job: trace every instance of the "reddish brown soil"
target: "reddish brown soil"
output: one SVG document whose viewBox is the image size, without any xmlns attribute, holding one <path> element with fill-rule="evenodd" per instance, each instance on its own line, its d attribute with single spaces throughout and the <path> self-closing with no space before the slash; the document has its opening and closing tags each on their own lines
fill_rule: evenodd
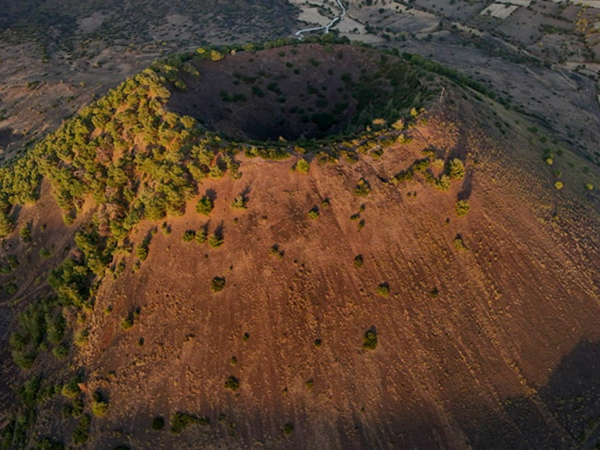
<svg viewBox="0 0 600 450">
<path fill-rule="evenodd" d="M 195 199 L 190 201 L 185 216 L 167 219 L 173 232 L 153 235 L 148 259 L 134 272 L 135 256 L 121 255 L 128 267 L 120 278 L 103 280 L 91 318 L 90 343 L 79 350 L 72 367 L 85 370 L 88 392 L 99 390 L 109 399 L 109 415 L 93 419 L 90 449 L 104 449 L 127 443 L 134 449 L 252 448 L 527 449 L 549 448 L 576 449 L 595 425 L 600 411 L 597 359 L 600 354 L 599 205 L 597 194 L 583 191 L 581 161 L 569 152 L 555 158 L 553 169 L 562 168 L 565 188 L 558 191 L 538 145 L 511 112 L 480 102 L 473 105 L 449 91 L 444 106 L 432 109 L 428 122 L 411 131 L 415 141 L 387 150 L 380 159 L 363 158 L 356 164 L 312 165 L 307 176 L 290 170 L 296 158 L 279 162 L 241 158 L 241 179 L 210 180 L 201 185 L 201 193 L 216 195 L 215 209 L 209 218 L 195 214 Z M 385 180 L 423 156 L 422 150 L 433 144 L 441 156 L 459 156 L 467 160 L 467 177 L 441 193 L 421 181 L 395 187 Z M 168 417 L 178 410 L 211 418 L 210 427 L 194 425 L 178 435 L 150 430 L 154 416 Z M 55 420 L 64 400 L 56 397 L 41 413 L 35 432 L 43 436 L 69 434 L 76 422 Z M 217 249 L 181 241 L 185 229 L 222 229 L 226 244 Z M 375 350 L 362 349 L 364 332 L 375 328 L 379 343 Z M 454 216 L 456 198 L 468 198 L 472 209 L 464 218 Z M 50 203 L 39 216 L 27 214 L 36 227 L 57 213 Z M 359 199 L 352 192 L 360 178 L 368 180 L 372 193 Z M 136 244 L 161 224 L 145 222 L 132 238 Z M 119 323 L 138 307 L 141 312 L 132 329 L 124 332 Z M 248 199 L 248 210 L 232 210 L 231 201 L 243 191 Z M 209 286 L 214 276 L 226 277 L 226 288 L 215 295 Z M 240 389 L 232 393 L 223 386 L 230 374 L 240 379 Z M 511 124 L 504 134 L 487 125 L 495 120 Z M 452 242 L 460 234 L 468 250 L 458 251 Z M 390 296 L 375 293 L 380 283 L 389 284 Z M 599 173 L 593 166 L 584 179 L 597 182 Z M 306 212 L 319 205 L 321 216 L 313 221 Z M 285 254 L 280 260 L 269 252 L 275 243 Z M 364 229 L 349 217 L 361 210 Z M 352 260 L 360 253 L 365 265 L 357 270 Z M 282 432 L 285 423 L 293 423 L 292 434 Z M 73 231 L 53 224 L 66 237 Z"/>
<path fill-rule="evenodd" d="M 201 448 L 471 448 L 484 449 L 577 448 L 588 421 L 599 415 L 597 372 L 592 367 L 599 354 L 600 307 L 599 298 L 598 204 L 595 196 L 584 196 L 576 174 L 564 173 L 565 189 L 556 191 L 536 148 L 510 132 L 501 142 L 493 129 L 483 133 L 463 102 L 460 107 L 463 122 L 434 114 L 427 125 L 417 128 L 413 143 L 387 151 L 380 160 L 363 159 L 357 164 L 313 165 L 308 176 L 289 171 L 294 161 L 242 160 L 242 179 L 205 182 L 200 190 L 216 193 L 216 207 L 209 219 L 195 214 L 192 200 L 184 217 L 169 219 L 171 235 L 154 234 L 148 259 L 137 272 L 130 271 L 136 258 L 125 256 L 129 268 L 121 278 L 103 282 L 92 319 L 91 339 L 77 359 L 89 375 L 88 390 L 102 389 L 110 399 L 110 415 L 94 422 L 95 439 L 89 448 L 101 449 L 127 441 L 135 449 Z M 445 193 L 418 182 L 397 188 L 382 181 L 422 156 L 421 149 L 432 144 L 446 153 L 467 157 L 468 176 Z M 149 430 L 154 416 L 168 416 L 178 410 L 210 417 L 211 427 L 193 426 L 179 435 Z M 181 241 L 185 229 L 222 229 L 226 243 L 219 249 Z M 375 351 L 362 349 L 362 337 L 369 328 L 376 329 L 380 343 Z M 456 197 L 469 197 L 471 212 L 462 219 L 453 214 Z M 362 176 L 371 184 L 371 194 L 361 199 L 353 196 L 353 187 Z M 136 308 L 142 310 L 132 330 L 123 332 L 119 322 Z M 249 209 L 241 211 L 229 208 L 234 196 L 246 191 Z M 330 204 L 316 221 L 308 218 L 307 212 L 327 198 Z M 226 277 L 227 285 L 221 293 L 212 293 L 209 285 L 214 276 Z M 234 393 L 223 387 L 230 374 L 240 379 L 240 389 Z M 141 241 L 156 224 L 148 223 L 139 229 L 134 241 Z M 451 244 L 459 233 L 469 250 L 460 252 Z M 349 218 L 363 206 L 364 229 Z M 389 297 L 376 294 L 379 283 L 389 283 Z M 356 270 L 352 261 L 357 254 L 364 255 L 364 267 Z M 285 253 L 281 260 L 269 254 L 274 243 Z M 289 421 L 295 430 L 287 437 L 281 429 Z M 486 109 L 479 106 L 477 116 L 483 122 Z M 510 114 L 498 110 L 503 120 L 511 120 Z"/>
</svg>

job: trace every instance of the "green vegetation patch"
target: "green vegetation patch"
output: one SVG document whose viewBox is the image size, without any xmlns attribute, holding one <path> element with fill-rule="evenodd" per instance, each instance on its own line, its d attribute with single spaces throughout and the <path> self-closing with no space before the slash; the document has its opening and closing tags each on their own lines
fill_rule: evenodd
<svg viewBox="0 0 600 450">
<path fill-rule="evenodd" d="M 172 415 L 170 420 L 171 424 L 169 431 L 174 434 L 179 434 L 188 427 L 192 425 L 197 425 L 206 426 L 210 425 L 210 419 L 207 417 L 199 417 L 195 415 L 183 412 L 177 412 Z"/>
</svg>

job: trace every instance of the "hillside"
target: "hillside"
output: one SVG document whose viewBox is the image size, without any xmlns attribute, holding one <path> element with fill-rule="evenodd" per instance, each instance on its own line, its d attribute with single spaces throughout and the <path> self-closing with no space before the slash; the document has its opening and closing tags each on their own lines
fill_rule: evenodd
<svg viewBox="0 0 600 450">
<path fill-rule="evenodd" d="M 341 448 L 472 449 L 594 448 L 598 435 L 600 377 L 597 368 L 600 315 L 600 204 L 595 186 L 600 186 L 600 171 L 550 134 L 492 100 L 484 87 L 436 64 L 399 52 L 385 52 L 329 38 L 290 46 L 284 41 L 254 47 L 206 48 L 157 63 L 93 103 L 0 171 L 1 194 L 0 329 L 0 424 L 3 448 L 183 448 Z"/>
</svg>

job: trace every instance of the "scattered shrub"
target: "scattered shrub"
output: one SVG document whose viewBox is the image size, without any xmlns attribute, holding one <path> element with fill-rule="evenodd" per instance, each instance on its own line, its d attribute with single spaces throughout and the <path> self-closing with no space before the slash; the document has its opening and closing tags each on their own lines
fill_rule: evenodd
<svg viewBox="0 0 600 450">
<path fill-rule="evenodd" d="M 467 248 L 461 236 L 462 235 L 457 235 L 453 241 L 453 246 L 459 251 L 463 251 L 467 250 Z"/>
<path fill-rule="evenodd" d="M 145 239 L 143 242 L 136 247 L 136 255 L 139 259 L 140 261 L 144 261 L 147 259 L 149 250 L 148 245 L 149 247 L 149 242 Z"/>
<path fill-rule="evenodd" d="M 315 205 L 308 213 L 308 217 L 311 219 L 315 220 L 319 218 L 320 216 L 319 208 L 316 206 Z"/>
<path fill-rule="evenodd" d="M 156 416 L 152 421 L 152 429 L 156 431 L 159 431 L 164 429 L 165 423 L 165 419 L 161 416 Z"/>
<path fill-rule="evenodd" d="M 276 244 L 275 244 L 271 247 L 270 252 L 270 254 L 278 259 L 282 259 L 284 255 L 284 251 L 280 250 L 279 246 Z"/>
<path fill-rule="evenodd" d="M 420 173 L 425 172 L 425 171 L 430 165 L 430 160 L 428 159 L 421 159 L 423 160 L 416 161 L 412 166 L 412 171 Z"/>
<path fill-rule="evenodd" d="M 24 243 L 30 243 L 32 239 L 31 236 L 31 227 L 30 223 L 25 223 L 19 230 L 19 234 L 21 238 Z"/>
<path fill-rule="evenodd" d="M 77 425 L 72 434 L 72 439 L 74 444 L 83 444 L 87 442 L 89 438 L 90 427 L 91 423 L 91 419 L 88 414 L 84 414 L 79 420 Z"/>
<path fill-rule="evenodd" d="M 353 263 L 355 268 L 359 268 L 363 267 L 364 263 L 363 256 L 359 254 L 354 259 Z"/>
<path fill-rule="evenodd" d="M 213 248 L 217 248 L 224 244 L 224 238 L 220 235 L 215 232 L 210 237 L 208 241 L 210 247 Z"/>
<path fill-rule="evenodd" d="M 456 203 L 455 208 L 455 212 L 458 217 L 461 217 L 467 215 L 470 209 L 469 201 L 465 200 L 458 200 Z"/>
<path fill-rule="evenodd" d="M 433 180 L 433 187 L 440 191 L 446 191 L 450 189 L 451 185 L 451 183 L 450 176 L 443 174 L 438 178 Z"/>
<path fill-rule="evenodd" d="M 8 282 L 4 287 L 5 293 L 10 296 L 14 295 L 17 291 L 18 290 L 18 286 L 13 282 Z"/>
<path fill-rule="evenodd" d="M 184 233 L 182 238 L 183 242 L 190 242 L 195 239 L 196 232 L 193 230 L 186 230 Z"/>
<path fill-rule="evenodd" d="M 210 215 L 210 214 L 214 208 L 214 202 L 207 196 L 203 196 L 198 202 L 196 206 L 196 212 L 202 215 Z"/>
<path fill-rule="evenodd" d="M 91 406 L 92 413 L 97 417 L 101 417 L 105 416 L 108 411 L 108 402 L 104 400 L 99 392 L 93 394 Z"/>
<path fill-rule="evenodd" d="M 53 348 L 52 352 L 55 358 L 60 361 L 64 360 L 69 354 L 69 349 L 66 345 L 62 344 L 60 344 Z"/>
<path fill-rule="evenodd" d="M 241 195 L 236 196 L 234 200 L 230 206 L 234 209 L 242 209 L 242 210 L 247 208 L 247 200 L 244 196 L 240 194 Z"/>
<path fill-rule="evenodd" d="M 51 440 L 47 438 L 43 438 L 38 442 L 36 444 L 32 449 L 33 450 L 64 450 L 65 448 L 63 444 L 57 442 L 51 441 Z M 4 448 L 6 447 L 1 447 Z"/>
<path fill-rule="evenodd" d="M 378 344 L 378 337 L 376 332 L 374 329 L 370 329 L 365 332 L 365 334 L 363 338 L 363 348 L 371 350 L 377 349 L 376 348 Z"/>
<path fill-rule="evenodd" d="M 389 286 L 387 283 L 380 283 L 382 284 L 378 285 L 377 290 L 376 289 L 377 294 L 382 296 L 387 297 L 388 296 L 390 291 Z"/>
<path fill-rule="evenodd" d="M 39 256 L 43 259 L 47 259 L 51 257 L 52 255 L 52 249 L 50 248 L 41 248 L 39 252 Z"/>
<path fill-rule="evenodd" d="M 302 158 L 297 161 L 297 162 L 295 166 L 295 171 L 296 171 L 302 174 L 306 174 L 309 172 L 310 168 L 310 163 L 303 158 Z"/>
<path fill-rule="evenodd" d="M 447 170 L 448 176 L 452 179 L 462 179 L 465 174 L 465 170 L 463 162 L 459 158 L 454 158 L 449 162 L 448 167 L 448 172 Z"/>
<path fill-rule="evenodd" d="M 88 344 L 89 340 L 89 330 L 86 328 L 84 328 L 75 333 L 74 341 L 77 346 L 82 347 Z"/>
<path fill-rule="evenodd" d="M 211 290 L 215 293 L 222 291 L 225 288 L 226 284 L 226 279 L 223 277 L 214 277 L 211 282 Z"/>
<path fill-rule="evenodd" d="M 564 186 L 564 184 L 560 181 L 556 181 L 554 185 L 557 190 L 561 190 Z"/>
<path fill-rule="evenodd" d="M 364 179 L 360 179 L 358 183 L 355 187 L 353 192 L 355 196 L 359 197 L 363 197 L 367 196 L 370 192 L 370 186 L 368 182 Z"/>
<path fill-rule="evenodd" d="M 2 238 L 8 236 L 14 230 L 14 226 L 13 222 L 9 216 L 5 213 L 1 211 L 0 212 L 0 238 Z"/>
<path fill-rule="evenodd" d="M 78 377 L 73 377 L 69 382 L 62 387 L 61 392 L 63 396 L 74 399 L 81 391 L 79 384 L 82 380 Z"/>
<path fill-rule="evenodd" d="M 230 390 L 235 391 L 239 388 L 240 384 L 239 379 L 232 375 L 227 378 L 224 384 L 225 388 Z"/>
<path fill-rule="evenodd" d="M 132 315 L 130 314 L 122 320 L 120 325 L 122 330 L 124 331 L 128 331 L 129 330 L 133 327 L 134 323 L 134 319 Z"/>
<path fill-rule="evenodd" d="M 288 422 L 283 426 L 282 430 L 285 435 L 290 435 L 293 433 L 294 429 L 293 423 L 289 422 Z"/>
<path fill-rule="evenodd" d="M 79 397 L 74 399 L 73 400 L 73 401 L 71 409 L 71 416 L 76 418 L 81 416 L 83 414 L 84 410 L 84 405 L 83 400 Z"/>
<path fill-rule="evenodd" d="M 206 417 L 198 417 L 194 415 L 186 413 L 181 412 L 177 412 L 171 416 L 171 423 L 170 432 L 175 434 L 179 434 L 186 428 L 191 425 L 196 424 L 206 426 L 210 424 L 210 419 Z"/>
<path fill-rule="evenodd" d="M 199 230 L 195 232 L 195 239 L 196 243 L 200 244 L 204 244 L 207 240 L 207 233 L 205 229 L 204 228 L 200 228 Z"/>
</svg>

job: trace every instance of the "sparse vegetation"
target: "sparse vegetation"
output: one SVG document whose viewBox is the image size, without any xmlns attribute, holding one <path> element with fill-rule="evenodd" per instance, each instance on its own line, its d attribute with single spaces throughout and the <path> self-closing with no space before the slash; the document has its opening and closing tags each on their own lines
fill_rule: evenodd
<svg viewBox="0 0 600 450">
<path fill-rule="evenodd" d="M 319 208 L 315 206 L 310 211 L 309 209 L 308 216 L 309 218 L 315 220 L 319 218 L 320 216 Z"/>
<path fill-rule="evenodd" d="M 374 329 L 370 329 L 365 332 L 365 334 L 363 340 L 363 348 L 371 350 L 375 350 L 378 344 L 378 337 L 376 332 Z"/>
<path fill-rule="evenodd" d="M 363 256 L 361 255 L 357 255 L 354 259 L 353 264 L 355 268 L 362 268 L 364 264 Z"/>
<path fill-rule="evenodd" d="M 275 244 L 271 247 L 270 252 L 270 254 L 278 259 L 282 259 L 284 255 L 284 251 L 280 249 L 278 245 L 276 244 Z"/>
<path fill-rule="evenodd" d="M 108 401 L 104 400 L 99 392 L 93 394 L 91 405 L 91 409 L 94 416 L 98 417 L 102 417 L 106 415 L 108 411 Z"/>
<path fill-rule="evenodd" d="M 89 438 L 91 422 L 91 417 L 87 414 L 83 414 L 79 420 L 76 427 L 73 432 L 72 439 L 74 444 L 83 444 L 87 442 Z"/>
<path fill-rule="evenodd" d="M 178 434 L 188 427 L 196 424 L 204 426 L 210 425 L 210 419 L 206 417 L 200 417 L 187 413 L 181 412 L 177 412 L 171 416 L 171 423 L 170 432 L 174 434 Z"/>
<path fill-rule="evenodd" d="M 211 290 L 215 293 L 222 291 L 225 288 L 226 284 L 226 279 L 223 277 L 214 277 L 211 282 Z"/>
<path fill-rule="evenodd" d="M 452 179 L 462 179 L 465 174 L 465 170 L 463 162 L 457 158 L 453 158 L 448 164 L 448 176 Z"/>
<path fill-rule="evenodd" d="M 468 213 L 470 209 L 470 205 L 468 201 L 466 200 L 458 200 L 456 203 L 455 208 L 455 212 L 458 217 L 462 217 L 468 214 Z"/>
<path fill-rule="evenodd" d="M 241 195 L 236 196 L 231 205 L 233 209 L 243 210 L 247 208 L 247 200 L 244 196 L 244 195 L 239 194 Z"/>
<path fill-rule="evenodd" d="M 459 251 L 463 251 L 467 250 L 467 248 L 463 240 L 461 235 L 457 235 L 453 241 L 453 246 Z"/>
<path fill-rule="evenodd" d="M 215 232 L 210 237 L 208 241 L 210 247 L 213 248 L 217 248 L 223 245 L 224 243 L 224 238 L 219 234 Z"/>
<path fill-rule="evenodd" d="M 288 423 L 284 424 L 282 431 L 283 431 L 284 435 L 288 435 L 288 436 L 292 434 L 294 430 L 294 426 L 292 422 L 286 422 Z"/>
<path fill-rule="evenodd" d="M 165 421 L 164 417 L 160 416 L 156 416 L 152 421 L 152 429 L 156 431 L 160 431 L 164 429 L 165 425 Z"/>
<path fill-rule="evenodd" d="M 196 243 L 200 244 L 200 245 L 205 243 L 207 240 L 207 233 L 205 229 L 203 228 L 201 228 L 195 232 L 195 239 Z"/>
<path fill-rule="evenodd" d="M 131 329 L 133 327 L 134 323 L 134 319 L 132 314 L 128 314 L 128 316 L 122 319 L 120 326 L 123 331 L 127 331 Z"/>
<path fill-rule="evenodd" d="M 136 254 L 140 261 L 144 261 L 146 260 L 148 256 L 149 246 L 149 241 L 150 240 L 146 239 L 136 247 Z"/>
<path fill-rule="evenodd" d="M 196 206 L 196 212 L 202 215 L 210 215 L 210 214 L 214 208 L 214 204 L 212 200 L 207 196 L 203 196 L 198 202 Z"/>
<path fill-rule="evenodd" d="M 240 159 L 244 165 L 249 157 L 278 160 L 292 155 L 304 155 L 293 167 L 297 173 L 319 172 L 316 181 L 330 170 L 342 183 L 319 186 L 319 193 L 289 190 L 292 208 L 300 208 L 301 216 L 310 204 L 304 203 L 308 197 L 317 205 L 307 213 L 310 220 L 324 215 L 322 222 L 297 224 L 308 240 L 312 236 L 306 230 L 317 231 L 319 239 L 331 239 L 332 243 L 340 237 L 331 231 L 340 217 L 345 232 L 349 215 L 360 230 L 366 223 L 362 217 L 369 217 L 370 227 L 362 233 L 365 242 L 353 241 L 350 246 L 331 248 L 348 258 L 347 249 L 366 251 L 368 265 L 363 271 L 352 272 L 349 257 L 339 269 L 354 278 L 360 277 L 360 294 L 348 290 L 348 314 L 362 313 L 350 295 L 363 295 L 374 303 L 389 304 L 392 300 L 383 298 L 391 294 L 387 282 L 376 287 L 376 294 L 383 297 L 373 299 L 373 276 L 387 276 L 385 271 L 378 275 L 375 271 L 397 267 L 400 271 L 404 262 L 416 273 L 413 255 L 399 255 L 395 246 L 386 255 L 379 251 L 388 236 L 378 231 L 380 224 L 396 223 L 399 209 L 390 200 L 400 203 L 415 224 L 422 205 L 442 205 L 444 201 L 453 201 L 426 186 L 418 186 L 423 202 L 407 201 L 404 188 L 393 189 L 388 183 L 399 184 L 416 180 L 415 185 L 423 181 L 442 192 L 451 188 L 451 180 L 465 178 L 465 163 L 456 157 L 443 164 L 447 154 L 456 150 L 427 148 L 426 157 L 390 178 L 393 160 L 387 152 L 392 145 L 407 142 L 417 135 L 414 125 L 426 119 L 419 103 L 427 101 L 429 93 L 416 88 L 426 80 L 429 60 L 420 65 L 416 73 L 404 68 L 408 65 L 398 65 L 390 53 L 378 71 L 342 75 L 345 88 L 340 91 L 338 104 L 329 94 L 336 89 L 330 86 L 311 85 L 308 95 L 303 88 L 301 94 L 311 98 L 306 104 L 296 104 L 295 93 L 290 93 L 284 77 L 271 73 L 257 75 L 253 72 L 235 77 L 240 90 L 248 87 L 245 95 L 231 89 L 222 95 L 224 102 L 250 102 L 272 100 L 277 103 L 275 115 L 287 118 L 293 114 L 298 124 L 302 121 L 310 137 L 290 142 L 276 136 L 269 143 L 228 139 L 225 134 L 206 131 L 212 124 L 207 121 L 201 121 L 169 111 L 169 89 L 185 90 L 189 76 L 198 73 L 194 66 L 198 61 L 157 63 L 64 123 L 58 132 L 35 144 L 34 135 L 25 156 L 0 169 L 0 182 L 4 186 L 0 194 L 0 237 L 16 232 L 5 243 L 4 251 L 23 248 L 18 241 L 33 242 L 26 253 L 19 254 L 23 267 L 18 268 L 5 253 L 0 266 L 3 292 L 1 293 L 7 307 L 19 312 L 18 327 L 10 337 L 10 349 L 15 363 L 25 370 L 33 369 L 23 375 L 33 377 L 61 367 L 55 376 L 57 380 L 65 371 L 78 369 L 80 359 L 59 364 L 51 358 L 39 358 L 43 363 L 35 361 L 43 352 L 51 352 L 58 359 L 68 358 L 71 344 L 86 345 L 89 333 L 101 326 L 117 327 L 118 322 L 124 331 L 136 327 L 128 336 L 121 334 L 119 340 L 130 346 L 115 348 L 138 354 L 154 351 L 155 340 L 147 333 L 148 341 L 143 349 L 133 347 L 143 345 L 140 324 L 133 313 L 122 319 L 124 304 L 116 299 L 123 291 L 105 289 L 115 283 L 107 275 L 112 275 L 115 281 L 127 265 L 129 271 L 142 266 L 132 259 L 132 252 L 141 262 L 148 258 L 150 239 L 136 246 L 144 229 L 158 230 L 149 221 L 160 227 L 166 237 L 171 229 L 164 220 L 170 220 L 178 234 L 184 226 L 197 227 L 200 218 L 187 215 L 177 220 L 185 212 L 186 205 L 193 205 L 206 185 L 223 187 L 226 199 L 239 184 L 232 180 L 213 181 L 227 175 L 235 181 L 242 175 L 234 155 L 246 154 Z M 206 271 L 230 269 L 228 295 L 215 295 L 212 301 L 233 297 L 235 292 L 229 291 L 243 275 L 260 277 L 264 272 L 281 270 L 280 276 L 287 284 L 289 275 L 290 303 L 297 312 L 308 306 L 308 314 L 320 320 L 318 312 L 311 310 L 333 294 L 322 290 L 320 256 L 315 254 L 311 244 L 303 248 L 304 243 L 282 232 L 282 242 L 285 242 L 287 252 L 285 262 L 266 261 L 269 257 L 283 259 L 284 253 L 276 243 L 269 249 L 274 235 L 266 234 L 260 228 L 274 230 L 272 216 L 277 214 L 257 209 L 266 207 L 266 202 L 259 202 L 263 182 L 253 184 L 251 207 L 254 207 L 256 192 L 256 211 L 238 214 L 232 225 L 231 243 L 221 252 L 186 245 L 181 258 L 193 255 L 193 265 L 200 259 L 199 252 L 209 259 Z M 79 380 L 74 387 L 69 384 L 53 391 L 68 394 L 69 399 L 60 399 L 64 406 L 65 424 L 51 430 L 71 430 L 76 426 L 71 446 L 86 443 L 90 435 L 91 417 L 85 411 L 96 417 L 124 413 L 116 409 L 120 406 L 102 398 L 97 392 L 89 403 L 90 390 L 99 386 L 105 390 L 116 374 L 88 371 L 86 366 L 80 372 L 91 379 Z M 65 229 L 65 240 L 57 240 L 54 220 L 49 220 L 50 230 L 37 232 L 38 216 L 32 216 L 32 210 L 18 206 L 39 196 L 40 180 L 45 177 L 65 218 L 65 223 L 77 225 L 69 230 Z M 199 230 L 188 230 L 183 234 L 184 243 L 194 240 L 198 245 L 208 241 L 211 249 L 222 246 L 224 227 L 231 224 L 234 213 L 219 205 L 218 220 L 208 221 Z M 438 298 L 437 288 L 430 290 L 435 283 L 445 290 L 443 300 L 427 302 L 426 308 L 452 300 L 452 289 L 446 293 L 447 280 L 440 280 L 439 272 L 429 272 L 430 278 L 412 285 L 404 273 L 390 279 L 406 281 L 406 286 L 399 286 L 398 291 L 412 289 L 416 296 Z M 360 173 L 373 178 L 373 202 L 368 202 L 369 213 L 363 215 L 364 205 L 355 215 L 357 200 L 347 199 L 350 191 L 339 196 L 339 186 L 351 189 L 359 175 L 355 175 L 348 185 L 348 174 Z M 240 357 L 240 365 L 235 356 L 227 358 L 231 353 L 221 353 L 220 364 L 234 371 L 242 370 L 243 377 L 247 369 L 245 351 L 254 351 L 255 344 L 262 345 L 261 322 L 246 322 L 245 325 L 256 334 L 256 343 L 232 343 L 240 348 L 230 349 Z M 472 237 L 472 252 L 461 256 L 444 247 L 436 257 L 448 264 L 457 258 L 464 262 L 476 258 L 491 265 L 496 257 L 478 254 L 488 252 L 486 238 Z M 323 332 L 329 340 L 328 328 L 316 324 L 300 338 L 304 351 L 324 356 L 321 353 L 335 352 L 337 343 L 333 336 L 326 346 L 318 350 L 322 339 L 313 338 Z M 43 277 L 36 279 L 35 286 L 28 272 L 38 252 L 40 257 L 53 257 L 39 265 L 46 272 L 49 263 L 65 258 L 63 262 L 51 272 L 48 279 L 52 292 L 46 288 Z M 175 413 L 170 420 L 171 432 L 179 433 L 191 424 L 207 425 L 209 420 L 187 413 Z M 214 210 L 214 192 L 210 189 L 196 204 L 196 213 L 207 216 Z M 16 429 L 39 430 L 30 424 L 27 410 L 19 410 L 15 419 L 6 419 L 8 425 Z M 261 163 L 272 168 L 284 167 L 290 179 L 299 186 L 311 185 L 315 181 L 289 172 L 290 164 Z M 181 250 L 181 244 L 160 236 L 152 243 L 173 253 Z M 379 340 L 374 328 L 364 332 L 363 348 L 374 351 Z M 353 195 L 361 198 L 371 194 L 371 185 L 361 178 L 354 188 Z M 575 179 L 567 164 L 571 155 L 553 160 L 554 167 L 564 168 L 566 180 Z M 246 260 L 236 259 L 235 251 L 243 243 L 244 251 L 252 245 L 259 249 Z M 415 86 L 415 96 L 398 100 L 395 89 L 389 88 L 388 81 L 408 92 Z M 22 399 L 42 403 L 43 396 L 30 395 L 34 382 L 25 384 Z M 313 389 L 314 379 L 307 380 L 304 370 L 290 388 L 296 391 L 303 381 L 308 389 Z M 198 54 L 207 59 L 221 60 L 229 51 L 208 50 Z M 215 277 L 210 282 L 210 290 L 216 294 L 225 288 L 225 277 Z M 456 231 L 455 222 L 434 238 L 448 242 Z M 144 282 L 144 276 L 163 276 L 145 265 L 133 284 Z M 459 200 L 455 205 L 457 217 L 466 215 L 469 210 L 468 200 Z M 590 202 L 595 199 L 595 194 L 585 196 L 581 189 L 593 190 L 591 183 L 584 185 L 581 179 L 577 194 Z M 247 198 L 239 194 L 230 205 L 234 209 L 246 209 Z M 224 383 L 225 389 L 236 391 L 240 383 L 232 374 Z M 115 316 L 102 315 L 107 297 L 115 305 Z M 165 427 L 165 418 L 156 416 L 152 421 L 152 430 L 162 430 Z M 249 333 L 241 334 L 241 327 L 227 331 L 234 337 L 249 341 Z M 460 234 L 452 242 L 457 251 L 468 250 Z M 29 441 L 18 448 L 42 448 L 51 444 Z M 469 166 L 476 168 L 477 151 L 470 153 L 467 147 Z M 386 155 L 376 164 L 377 171 L 362 169 L 374 159 Z M 362 255 L 355 255 L 353 268 L 359 269 L 365 265 Z M 339 122 L 341 115 L 357 113 L 352 123 Z M 231 396 L 231 401 L 243 400 L 246 387 Z M 166 295 L 158 283 L 149 284 L 158 296 Z M 290 435 L 294 428 L 291 422 L 284 425 L 283 435 Z M 236 430 L 223 428 L 221 421 L 215 435 Z M 94 428 L 104 430 L 106 424 L 96 418 Z M 326 142 L 313 140 L 311 135 L 322 137 L 332 133 Z M 414 155 L 412 146 L 401 147 L 407 155 Z M 342 160 L 339 168 L 320 167 Z M 304 288 L 314 289 L 319 298 L 312 298 Z M 445 102 L 460 100 L 454 91 Z M 378 355 L 361 352 L 370 362 Z M 305 68 L 295 60 L 285 66 Z M 436 214 L 444 214 L 438 224 L 449 212 L 432 208 Z M 40 417 L 48 417 L 48 411 L 34 410 Z M 252 273 L 241 273 L 244 264 L 252 268 Z M 77 232 L 75 248 L 68 235 Z M 351 47 L 348 47 L 346 61 L 353 60 Z M 361 330 L 355 335 L 355 346 L 360 344 Z M 320 73 L 327 70 L 327 60 L 323 59 Z M 427 237 L 431 235 L 431 228 L 421 227 Z M 286 129 L 282 121 L 273 133 Z M 392 257 L 395 264 L 377 259 Z M 250 182 L 256 179 L 248 165 Z M 34 217 L 32 224 L 23 223 L 25 218 Z M 217 388 L 227 373 L 217 378 Z M 119 369 L 119 383 L 126 377 Z M 321 201 L 324 192 L 333 197 Z M 329 285 L 334 286 L 340 281 L 334 278 Z M 354 125 L 368 123 L 369 129 Z M 386 99 L 385 111 L 379 99 Z M 406 193 L 411 200 L 417 192 Z M 154 264 L 155 253 L 147 264 Z M 587 179 L 593 180 L 595 168 Z M 185 74 L 186 84 L 178 77 Z M 377 223 L 378 214 L 386 215 Z M 127 282 L 127 274 L 118 283 Z M 84 350 L 83 355 L 97 353 Z M 175 292 L 179 303 L 181 292 Z M 45 390 L 43 382 L 37 390 Z M 373 235 L 377 239 L 372 243 L 369 240 Z M 442 70 L 432 61 L 432 67 Z M 289 77 L 299 80 L 287 71 Z M 388 72 L 395 71 L 394 78 Z"/>
<path fill-rule="evenodd" d="M 355 196 L 359 197 L 363 197 L 367 196 L 370 192 L 371 191 L 369 183 L 364 179 L 361 179 L 355 187 L 353 192 Z"/>
<path fill-rule="evenodd" d="M 385 297 L 389 296 L 390 291 L 389 286 L 387 283 L 383 283 L 379 284 L 376 290 L 377 294 L 381 296 Z"/>
<path fill-rule="evenodd" d="M 184 233 L 182 238 L 183 242 L 190 242 L 194 240 L 195 238 L 196 232 L 193 230 L 186 230 Z"/>
<path fill-rule="evenodd" d="M 300 158 L 295 165 L 295 170 L 300 173 L 304 174 L 308 173 L 310 169 L 310 165 L 308 161 L 307 162 L 304 158 Z"/>
<path fill-rule="evenodd" d="M 225 388 L 230 390 L 235 391 L 240 388 L 240 384 L 239 379 L 232 375 L 227 378 L 224 384 Z"/>
</svg>

